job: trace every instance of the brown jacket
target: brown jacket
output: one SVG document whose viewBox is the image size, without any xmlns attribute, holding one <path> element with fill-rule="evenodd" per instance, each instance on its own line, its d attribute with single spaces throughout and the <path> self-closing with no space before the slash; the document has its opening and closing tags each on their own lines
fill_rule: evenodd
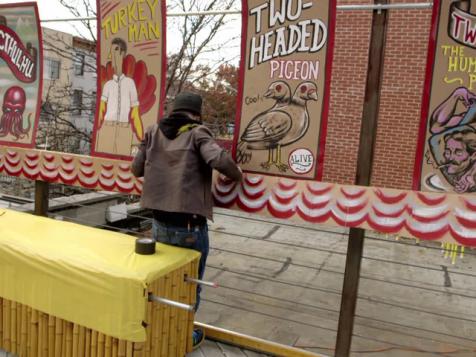
<svg viewBox="0 0 476 357">
<path fill-rule="evenodd" d="M 141 201 L 142 207 L 169 212 L 175 212 L 197 214 L 212 219 L 213 198 L 211 193 L 212 177 L 212 168 L 217 170 L 234 181 L 242 181 L 242 176 L 241 172 L 229 154 L 215 142 L 209 129 L 201 125 L 179 135 L 173 140 L 168 139 L 159 128 L 157 123 L 146 130 L 144 139 L 141 143 L 137 154 L 132 163 L 132 172 L 137 177 L 144 177 Z"/>
</svg>

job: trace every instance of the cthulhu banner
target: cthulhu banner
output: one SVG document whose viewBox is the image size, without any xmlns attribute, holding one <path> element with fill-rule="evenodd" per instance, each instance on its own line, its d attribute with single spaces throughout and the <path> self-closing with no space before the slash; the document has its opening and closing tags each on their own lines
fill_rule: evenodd
<svg viewBox="0 0 476 357">
<path fill-rule="evenodd" d="M 112 158 L 129 159 L 134 155 L 147 127 L 157 121 L 162 109 L 159 105 L 164 94 L 163 85 L 165 78 L 165 0 L 101 0 L 97 2 L 98 16 L 98 38 L 99 42 L 98 59 L 98 82 L 97 105 L 93 135 L 93 155 Z"/>
<path fill-rule="evenodd" d="M 329 96 L 330 71 L 335 23 L 335 1 L 287 0 L 243 0 L 243 24 L 242 39 L 241 80 L 235 132 L 234 153 L 236 159 L 245 171 L 290 177 L 313 179 L 321 179 Z"/>
<path fill-rule="evenodd" d="M 476 192 L 476 3 L 471 4 L 471 1 L 454 1 L 444 0 L 435 2 L 429 51 L 427 74 L 422 109 L 422 118 L 414 179 L 414 188 L 426 191 L 441 191 L 463 193 Z"/>
<path fill-rule="evenodd" d="M 36 3 L 24 3 L 22 4 L 8 4 L 0 5 L 0 96 L 2 113 L 0 119 L 0 144 L 8 146 L 35 147 L 35 137 L 40 111 L 42 83 L 42 57 L 41 34 Z"/>
</svg>

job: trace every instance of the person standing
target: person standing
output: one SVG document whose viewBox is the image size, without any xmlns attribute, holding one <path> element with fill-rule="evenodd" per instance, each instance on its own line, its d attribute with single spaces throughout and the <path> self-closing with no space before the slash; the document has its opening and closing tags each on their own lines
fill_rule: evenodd
<svg viewBox="0 0 476 357">
<path fill-rule="evenodd" d="M 212 219 L 213 198 L 211 193 L 212 177 L 212 170 L 215 169 L 232 180 L 238 182 L 242 181 L 242 173 L 229 154 L 216 143 L 209 129 L 201 122 L 202 98 L 197 93 L 183 92 L 176 96 L 170 116 L 148 128 L 132 163 L 132 173 L 137 177 L 144 177 L 141 201 L 142 207 L 151 209 L 153 214 L 153 237 L 159 242 L 196 250 L 201 252 L 198 274 L 199 279 L 203 278 L 209 247 L 207 219 Z M 204 331 L 196 328 L 193 332 L 193 344 L 196 348 L 204 339 Z M 195 312 L 200 304 L 200 285 L 198 285 Z"/>
</svg>

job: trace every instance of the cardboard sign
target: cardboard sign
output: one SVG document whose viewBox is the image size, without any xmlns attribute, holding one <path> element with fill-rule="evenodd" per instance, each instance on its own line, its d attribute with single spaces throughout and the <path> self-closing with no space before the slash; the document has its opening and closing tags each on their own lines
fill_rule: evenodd
<svg viewBox="0 0 476 357">
<path fill-rule="evenodd" d="M 335 21 L 335 1 L 287 0 L 273 0 L 264 2 L 260 0 L 243 1 L 243 21 L 241 70 L 234 148 L 235 159 L 245 171 L 265 174 L 308 179 L 321 179 L 322 173 L 330 85 L 330 77 Z"/>
<path fill-rule="evenodd" d="M 471 1 L 455 1 L 444 0 L 435 2 L 433 16 L 424 94 L 422 108 L 422 116 L 414 179 L 414 188 L 426 191 L 443 191 L 464 194 L 476 192 L 476 6 L 471 10 Z"/>
<path fill-rule="evenodd" d="M 37 7 L 35 3 L 24 3 L 20 4 L 10 4 L 0 5 L 0 98 L 1 102 L 0 131 L 0 144 L 5 145 L 31 148 L 35 147 L 36 132 L 40 113 L 42 86 L 42 44 Z"/>
<path fill-rule="evenodd" d="M 131 159 L 134 155 L 147 127 L 155 123 L 162 114 L 162 108 L 159 103 L 163 103 L 165 76 L 165 0 L 138 1 L 134 0 L 107 0 L 97 2 L 98 16 L 98 89 L 97 108 L 93 133 L 93 155 L 121 159 Z"/>
</svg>

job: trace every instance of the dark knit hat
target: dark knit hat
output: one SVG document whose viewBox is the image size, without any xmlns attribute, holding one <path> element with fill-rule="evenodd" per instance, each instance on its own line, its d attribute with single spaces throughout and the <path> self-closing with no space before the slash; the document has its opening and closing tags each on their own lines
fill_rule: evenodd
<svg viewBox="0 0 476 357">
<path fill-rule="evenodd" d="M 172 112 L 177 112 L 181 111 L 190 112 L 197 115 L 201 115 L 202 103 L 202 99 L 200 95 L 190 92 L 182 92 L 175 97 L 172 108 Z"/>
</svg>

